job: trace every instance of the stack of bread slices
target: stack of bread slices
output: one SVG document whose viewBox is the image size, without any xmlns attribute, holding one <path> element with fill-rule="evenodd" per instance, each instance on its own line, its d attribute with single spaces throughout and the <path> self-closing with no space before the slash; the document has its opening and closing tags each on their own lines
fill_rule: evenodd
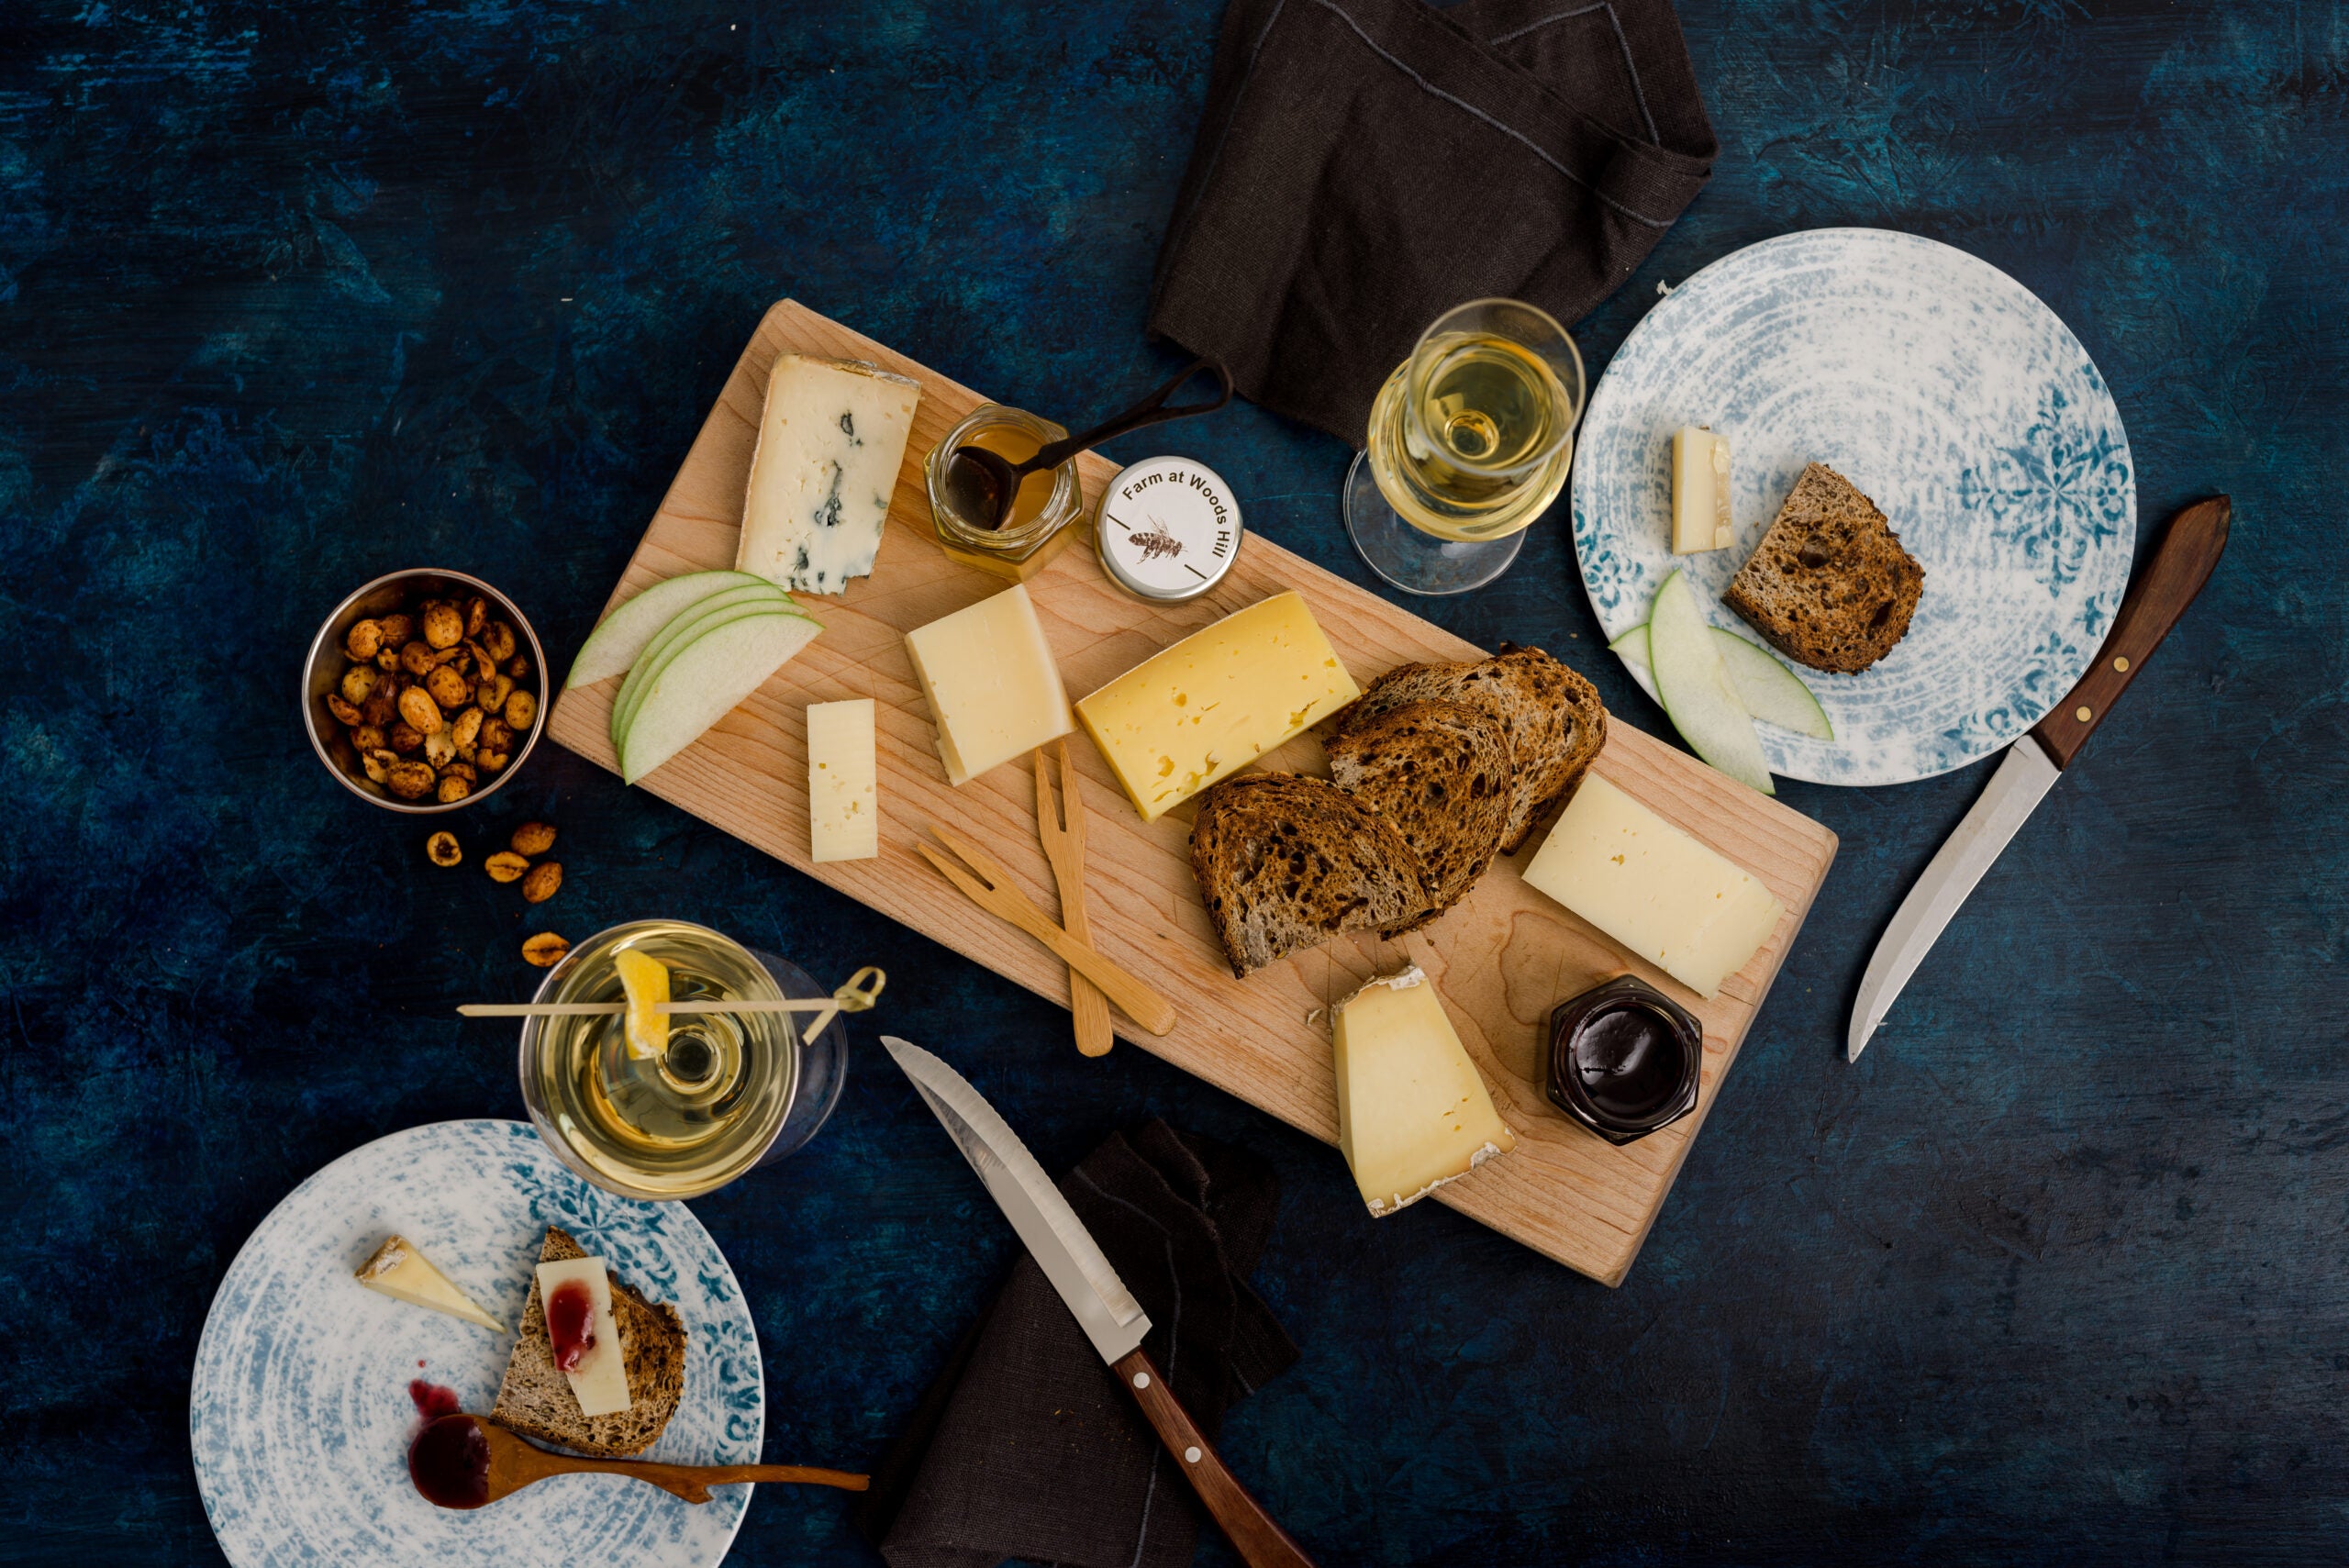
<svg viewBox="0 0 2349 1568">
<path fill-rule="evenodd" d="M 1381 677 L 1336 719 L 1325 742 L 1332 778 L 1260 773 L 1229 779 L 1202 794 L 1191 841 L 1192 864 L 1219 936 L 1238 977 L 1346 931 L 1369 929 L 1389 938 L 1426 925 L 1464 897 L 1497 855 L 1521 848 L 1549 807 L 1571 795 L 1604 742 L 1606 716 L 1595 687 L 1542 651 L 1504 646 L 1499 655 L 1473 662 L 1403 665 Z"/>
</svg>

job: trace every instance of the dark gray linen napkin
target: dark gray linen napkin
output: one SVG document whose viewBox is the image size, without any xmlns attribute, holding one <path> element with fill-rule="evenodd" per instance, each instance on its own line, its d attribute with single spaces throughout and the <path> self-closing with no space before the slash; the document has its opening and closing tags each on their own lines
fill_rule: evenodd
<svg viewBox="0 0 2349 1568">
<path fill-rule="evenodd" d="M 990 1568 L 1012 1556 L 1070 1568 L 1186 1568 L 1203 1519 L 1190 1488 L 1037 1265 L 1023 1251 L 1000 1293 L 962 1341 L 875 1474 L 853 1518 L 893 1568 Z M 1258 1156 L 1155 1120 L 1103 1142 L 1058 1184 L 1153 1325 L 1144 1345 L 1194 1418 L 1212 1438 L 1227 1407 L 1296 1361 L 1298 1350 L 1247 1281 L 1270 1235 L 1279 1194 L 1276 1176 Z"/>
<path fill-rule="evenodd" d="M 1160 259 L 1149 328 L 1194 352 L 1221 357 L 1243 396 L 1361 445 L 1377 390 L 1437 315 L 1471 298 L 1501 295 L 1535 304 L 1570 326 L 1621 284 L 1703 186 L 1718 150 L 1669 0 L 1475 0 L 1439 10 L 1419 0 L 1230 0 L 1222 23 L 1205 113 Z"/>
</svg>

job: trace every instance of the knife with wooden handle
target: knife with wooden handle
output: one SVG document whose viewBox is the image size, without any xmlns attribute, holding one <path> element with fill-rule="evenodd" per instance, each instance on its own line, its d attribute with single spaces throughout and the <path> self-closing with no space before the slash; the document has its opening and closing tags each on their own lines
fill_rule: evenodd
<svg viewBox="0 0 2349 1568">
<path fill-rule="evenodd" d="M 2232 503 L 2222 495 L 2196 503 L 2178 513 L 2126 593 L 2112 627 L 2090 667 L 2068 695 L 2007 752 L 1982 795 L 1919 878 L 1887 929 L 1860 983 L 1847 1036 L 1847 1059 L 1854 1062 L 1936 940 L 1980 880 L 2205 584 L 2228 540 Z"/>
</svg>

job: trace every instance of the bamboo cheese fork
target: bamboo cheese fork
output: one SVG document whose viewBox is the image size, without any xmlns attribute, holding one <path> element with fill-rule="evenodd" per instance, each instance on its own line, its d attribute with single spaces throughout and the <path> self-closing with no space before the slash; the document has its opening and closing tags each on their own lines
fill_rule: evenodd
<svg viewBox="0 0 2349 1568">
<path fill-rule="evenodd" d="M 1039 836 L 1058 884 L 1063 925 L 1069 938 L 1090 946 L 1085 888 L 1085 809 L 1065 740 L 1055 743 L 1060 803 L 1056 806 L 1043 747 L 1033 752 Z M 1081 1054 L 1091 1058 L 1106 1055 L 1115 1043 L 1107 997 L 1073 966 L 1069 973 L 1072 1014 L 1076 1042 Z"/>
<path fill-rule="evenodd" d="M 1073 970 L 1096 984 L 1112 1004 L 1156 1037 L 1171 1032 L 1177 1018 L 1174 1007 L 1165 997 L 1053 923 L 1009 880 L 998 863 L 968 840 L 947 828 L 933 824 L 930 829 L 963 864 L 929 844 L 918 842 L 915 847 L 942 874 L 974 903 L 1035 938 Z"/>
</svg>

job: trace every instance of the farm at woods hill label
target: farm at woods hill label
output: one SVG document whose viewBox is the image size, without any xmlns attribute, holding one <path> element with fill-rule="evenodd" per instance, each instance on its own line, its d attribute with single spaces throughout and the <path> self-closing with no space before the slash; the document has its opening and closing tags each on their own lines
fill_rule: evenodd
<svg viewBox="0 0 2349 1568">
<path fill-rule="evenodd" d="M 1199 595 L 1218 583 L 1235 561 L 1244 535 L 1241 508 L 1224 480 L 1209 468 L 1186 458 L 1164 456 L 1144 460 L 1119 472 L 1105 493 L 1095 528 L 1097 551 L 1106 573 L 1123 589 L 1140 598 L 1157 603 L 1181 602 Z"/>
</svg>

